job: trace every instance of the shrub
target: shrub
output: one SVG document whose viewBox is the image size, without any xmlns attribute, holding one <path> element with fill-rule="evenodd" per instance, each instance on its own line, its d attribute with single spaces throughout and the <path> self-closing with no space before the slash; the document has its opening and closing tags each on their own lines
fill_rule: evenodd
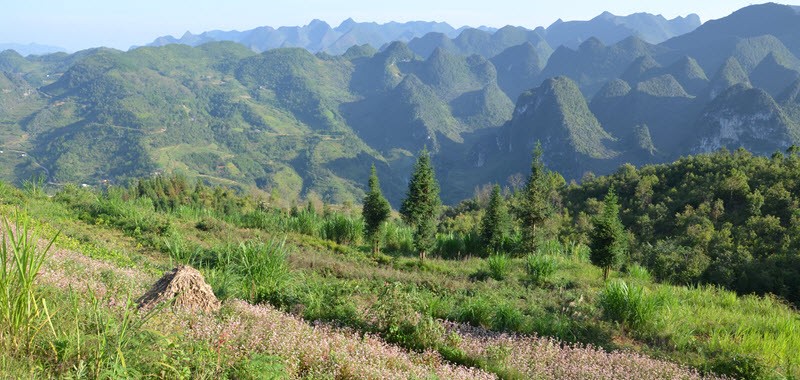
<svg viewBox="0 0 800 380">
<path fill-rule="evenodd" d="M 225 229 L 224 223 L 214 218 L 208 217 L 204 217 L 198 221 L 195 226 L 196 229 L 206 232 L 217 232 L 221 231 Z"/>
<path fill-rule="evenodd" d="M 532 283 L 539 284 L 544 282 L 555 273 L 558 267 L 558 263 L 555 257 L 548 255 L 535 254 L 537 255 L 528 255 L 526 258 L 526 271 L 528 278 Z"/>
<path fill-rule="evenodd" d="M 656 316 L 662 303 L 658 298 L 647 295 L 644 288 L 633 284 L 629 285 L 625 282 L 620 280 L 607 283 L 599 298 L 599 305 L 603 312 L 605 318 L 625 325 L 634 330 L 641 330 L 652 326 Z"/>
<path fill-rule="evenodd" d="M 194 253 L 188 246 L 179 233 L 174 232 L 163 239 L 164 249 L 169 256 L 171 266 L 182 264 L 192 264 Z"/>
<path fill-rule="evenodd" d="M 404 347 L 417 350 L 423 350 L 427 348 L 437 348 L 444 340 L 445 330 L 441 324 L 429 316 L 422 316 L 413 309 L 413 300 L 409 294 L 403 291 L 400 282 L 383 286 L 379 295 L 379 301 L 372 305 L 372 314 L 376 317 L 377 327 L 386 340 L 392 343 L 396 343 Z"/>
<path fill-rule="evenodd" d="M 542 255 L 550 255 L 555 256 L 563 254 L 563 249 L 562 245 L 558 240 L 554 239 L 547 239 L 538 244 L 537 249 L 537 254 Z"/>
<path fill-rule="evenodd" d="M 320 237 L 322 231 L 323 221 L 316 213 L 310 212 L 303 210 L 292 215 L 289 220 L 287 230 L 310 236 Z"/>
</svg>

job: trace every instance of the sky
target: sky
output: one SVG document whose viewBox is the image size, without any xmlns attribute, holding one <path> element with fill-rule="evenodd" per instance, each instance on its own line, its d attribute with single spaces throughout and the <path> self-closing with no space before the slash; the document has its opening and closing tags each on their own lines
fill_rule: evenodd
<svg viewBox="0 0 800 380">
<path fill-rule="evenodd" d="M 208 30 L 246 30 L 261 26 L 284 26 L 305 25 L 315 18 L 336 26 L 350 16 L 357 21 L 372 21 L 382 23 L 392 21 L 445 21 L 455 27 L 468 26 L 486 26 L 499 27 L 510 25 L 532 28 L 550 25 L 559 18 L 565 21 L 590 19 L 605 11 L 618 15 L 626 15 L 637 12 L 660 14 L 667 18 L 697 13 L 703 22 L 723 17 L 754 2 L 735 0 L 582 0 L 565 1 L 543 0 L 409 0 L 396 1 L 376 0 L 338 0 L 334 1 L 312 0 L 111 0 L 6 0 L 0 18 L 0 43 L 34 43 L 57 46 L 73 51 L 94 47 L 103 46 L 126 50 L 132 46 L 146 44 L 160 36 L 171 35 L 179 37 L 187 31 L 197 34 Z"/>
</svg>

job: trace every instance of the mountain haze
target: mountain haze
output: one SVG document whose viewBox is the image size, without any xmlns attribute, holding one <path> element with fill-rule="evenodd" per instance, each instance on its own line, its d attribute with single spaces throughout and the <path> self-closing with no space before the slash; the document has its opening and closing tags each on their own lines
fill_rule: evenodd
<svg viewBox="0 0 800 380">
<path fill-rule="evenodd" d="M 347 21 L 334 29 L 320 21 L 295 29 L 262 29 L 246 32 L 214 32 L 179 43 L 121 51 L 104 48 L 26 57 L 11 51 L 0 52 L 0 146 L 23 153 L 2 156 L 2 178 L 20 182 L 40 173 L 55 184 L 119 182 L 163 172 L 179 172 L 215 184 L 258 189 L 285 199 L 314 195 L 331 202 L 360 201 L 371 164 L 376 164 L 388 199 L 397 206 L 417 152 L 427 145 L 440 176 L 444 202 L 453 203 L 470 196 L 476 187 L 489 182 L 506 183 L 510 177 L 529 171 L 530 153 L 537 141 L 544 145 L 544 162 L 570 180 L 608 172 L 627 162 L 639 165 L 669 161 L 686 154 L 743 147 L 765 155 L 798 143 L 800 77 L 796 41 L 800 39 L 796 9 L 767 3 L 745 8 L 728 17 L 707 23 L 688 34 L 655 44 L 654 31 L 646 32 L 649 16 L 639 14 L 620 18 L 607 13 L 589 22 L 532 30 L 514 27 L 456 30 L 437 23 L 376 24 Z M 554 35 L 592 33 L 576 46 L 554 46 Z M 667 34 L 690 28 L 695 18 L 670 20 Z M 624 36 L 607 32 L 609 24 L 640 31 Z M 239 41 L 202 43 L 225 38 Z"/>
</svg>

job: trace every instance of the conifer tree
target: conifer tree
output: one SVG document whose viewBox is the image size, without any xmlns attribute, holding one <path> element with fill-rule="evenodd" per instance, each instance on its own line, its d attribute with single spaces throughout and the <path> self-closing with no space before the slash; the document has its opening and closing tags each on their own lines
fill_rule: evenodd
<svg viewBox="0 0 800 380">
<path fill-rule="evenodd" d="M 502 247 L 503 242 L 508 235 L 509 225 L 509 215 L 505 200 L 500 191 L 500 185 L 494 185 L 486 211 L 481 221 L 481 238 L 490 253 L 499 251 Z"/>
<path fill-rule="evenodd" d="M 382 194 L 380 187 L 378 178 L 374 164 L 371 166 L 371 173 L 368 182 L 369 189 L 364 199 L 362 211 L 362 215 L 365 222 L 366 235 L 372 243 L 373 252 L 378 254 L 380 241 L 379 234 L 380 226 L 390 217 L 391 209 L 389 203 Z"/>
<path fill-rule="evenodd" d="M 413 171 L 406 197 L 401 206 L 400 211 L 404 221 L 414 228 L 414 245 L 419 254 L 420 260 L 424 260 L 426 254 L 434 245 L 441 203 L 439 195 L 439 186 L 436 180 L 429 153 L 426 146 L 420 153 Z"/>
<path fill-rule="evenodd" d="M 607 280 L 610 270 L 618 264 L 625 252 L 625 234 L 623 225 L 619 217 L 619 205 L 618 200 L 613 188 L 611 187 L 604 199 L 604 205 L 601 214 L 596 216 L 592 221 L 593 227 L 589 235 L 590 241 L 590 259 L 593 264 L 603 269 L 604 280 Z"/>
<path fill-rule="evenodd" d="M 533 157 L 531 167 L 531 173 L 522 192 L 518 212 L 518 216 L 521 221 L 523 231 L 523 244 L 526 249 L 532 251 L 536 248 L 536 243 L 542 232 L 545 221 L 554 215 L 554 207 L 550 201 L 551 185 L 550 171 L 546 169 L 542 160 L 543 149 L 538 141 L 533 153 Z"/>
</svg>

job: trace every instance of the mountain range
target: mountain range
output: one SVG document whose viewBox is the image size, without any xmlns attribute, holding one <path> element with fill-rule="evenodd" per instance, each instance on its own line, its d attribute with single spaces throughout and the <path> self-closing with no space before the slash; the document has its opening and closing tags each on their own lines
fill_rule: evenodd
<svg viewBox="0 0 800 380">
<path fill-rule="evenodd" d="M 800 142 L 800 16 L 796 8 L 772 3 L 747 7 L 660 43 L 643 39 L 641 31 L 624 36 L 610 33 L 602 25 L 645 25 L 638 30 L 666 30 L 635 15 L 622 18 L 605 14 L 585 24 L 558 23 L 540 31 L 506 26 L 493 32 L 467 28 L 454 37 L 440 31 L 376 47 L 371 43 L 354 44 L 337 56 L 325 51 L 324 45 L 274 48 L 257 54 L 250 45 L 232 42 L 208 42 L 194 47 L 178 44 L 121 51 L 107 49 L 24 57 L 10 50 L 0 53 L 0 160 L 0 177 L 20 182 L 40 173 L 55 184 L 70 182 L 93 184 L 167 172 L 179 172 L 214 183 L 260 189 L 285 200 L 313 194 L 332 202 L 360 201 L 371 164 L 376 164 L 387 197 L 397 206 L 416 154 L 425 145 L 432 151 L 445 202 L 454 203 L 471 195 L 476 187 L 489 182 L 506 183 L 518 174 L 528 173 L 533 145 L 542 143 L 545 163 L 569 180 L 610 172 L 626 161 L 637 165 L 665 162 L 686 154 L 741 148 L 768 155 Z M 553 50 L 552 38 L 563 38 L 569 27 L 581 32 L 578 45 L 564 41 Z M 677 20 L 691 25 L 693 17 Z"/>
<path fill-rule="evenodd" d="M 66 49 L 61 47 L 31 43 L 27 44 L 11 43 L 0 43 L 0 51 L 13 50 L 24 56 L 33 55 L 41 55 L 54 53 L 61 52 L 66 52 Z"/>
<path fill-rule="evenodd" d="M 616 16 L 607 11 L 591 20 L 563 22 L 559 20 L 547 28 L 539 27 L 534 30 L 528 30 L 521 27 L 503 27 L 498 35 L 497 29 L 483 26 L 478 28 L 462 27 L 457 29 L 444 22 L 426 22 L 418 21 L 402 23 L 393 22 L 382 24 L 371 22 L 356 22 L 351 17 L 335 28 L 320 20 L 312 20 L 308 25 L 273 28 L 266 26 L 244 31 L 210 31 L 194 34 L 187 32 L 179 38 L 164 36 L 156 39 L 147 46 L 162 46 L 170 44 L 183 44 L 193 46 L 216 41 L 230 41 L 240 43 L 257 52 L 278 48 L 297 47 L 304 48 L 314 53 L 319 52 L 340 55 L 352 46 L 368 44 L 378 50 L 395 41 L 407 42 L 419 40 L 411 44 L 413 50 L 425 58 L 437 46 L 448 50 L 455 49 L 464 54 L 482 54 L 487 58 L 531 38 L 523 35 L 530 34 L 548 45 L 543 51 L 563 45 L 573 47 L 593 36 L 606 43 L 614 43 L 634 34 L 651 43 L 660 43 L 667 39 L 692 31 L 700 25 L 700 18 L 694 14 L 669 20 L 660 15 L 641 13 L 625 16 Z"/>
</svg>

